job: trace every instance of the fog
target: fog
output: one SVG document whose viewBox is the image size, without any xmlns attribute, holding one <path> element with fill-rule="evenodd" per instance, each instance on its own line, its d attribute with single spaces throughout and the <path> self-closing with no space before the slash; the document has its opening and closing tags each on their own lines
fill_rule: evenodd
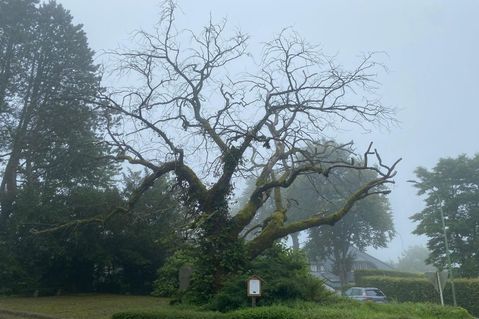
<svg viewBox="0 0 479 319">
<path fill-rule="evenodd" d="M 359 152 L 372 140 L 385 161 L 391 163 L 399 157 L 403 158 L 390 196 L 396 229 L 398 234 L 388 248 L 369 252 L 383 260 L 395 259 L 410 245 L 425 243 L 425 239 L 411 234 L 414 226 L 408 218 L 423 207 L 422 199 L 417 197 L 414 188 L 405 181 L 414 178 L 414 169 L 419 166 L 430 168 L 442 157 L 454 157 L 463 153 L 471 155 L 478 152 L 477 138 L 479 131 L 476 123 L 479 113 L 477 103 L 479 96 L 477 76 L 479 72 L 479 44 L 477 40 L 479 29 L 477 20 L 479 1 L 441 1 L 435 0 L 411 1 L 386 1 L 382 0 L 358 1 L 309 1 L 305 0 L 289 1 L 218 1 L 208 0 L 198 1 L 178 1 L 181 12 L 178 16 L 178 25 L 185 28 L 197 29 L 206 23 L 211 16 L 215 19 L 227 18 L 229 24 L 250 35 L 250 50 L 255 51 L 285 27 L 291 27 L 302 35 L 307 41 L 320 45 L 326 54 L 335 55 L 338 62 L 345 65 L 352 65 L 362 53 L 377 51 L 383 52 L 380 59 L 388 67 L 388 72 L 380 75 L 382 86 L 379 91 L 383 104 L 396 108 L 398 123 L 387 128 L 374 128 L 369 132 L 359 131 L 338 132 L 338 140 L 353 135 Z M 142 28 L 147 30 L 159 20 L 159 0 L 105 0 L 97 1 L 59 0 L 72 14 L 75 22 L 83 24 L 92 48 L 98 53 L 128 44 L 133 31 Z"/>
</svg>

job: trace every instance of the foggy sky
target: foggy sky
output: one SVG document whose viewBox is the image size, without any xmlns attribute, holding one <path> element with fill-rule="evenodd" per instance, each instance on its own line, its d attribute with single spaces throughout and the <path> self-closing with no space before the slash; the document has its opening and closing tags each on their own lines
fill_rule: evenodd
<svg viewBox="0 0 479 319">
<path fill-rule="evenodd" d="M 424 207 L 422 199 L 417 197 L 415 189 L 405 181 L 414 178 L 413 170 L 420 165 L 431 169 L 440 157 L 455 157 L 463 153 L 471 155 L 479 152 L 477 120 L 479 116 L 479 87 L 477 77 L 479 73 L 479 23 L 477 19 L 479 11 L 479 1 L 460 1 L 418 0 L 398 1 L 372 0 L 324 1 L 244 0 L 240 1 L 214 0 L 181 0 L 179 4 L 181 11 L 176 18 L 180 27 L 196 30 L 209 21 L 210 13 L 214 19 L 227 18 L 231 26 L 236 27 L 251 36 L 250 48 L 260 47 L 262 43 L 271 39 L 284 27 L 292 27 L 310 42 L 321 45 L 325 53 L 337 56 L 337 61 L 345 65 L 353 65 L 359 55 L 373 51 L 385 51 L 382 60 L 390 71 L 379 78 L 383 85 L 379 91 L 383 104 L 397 108 L 397 118 L 400 123 L 387 129 L 377 129 L 370 133 L 352 132 L 359 151 L 372 140 L 386 162 L 391 163 L 399 157 L 403 157 L 390 198 L 394 215 L 394 221 L 398 234 L 388 248 L 369 252 L 383 260 L 395 259 L 405 249 L 414 244 L 425 243 L 425 239 L 410 234 L 415 227 L 407 218 Z M 159 0 L 56 0 L 70 10 L 75 22 L 84 24 L 91 47 L 98 52 L 127 45 L 132 32 L 141 28 L 148 30 L 158 20 Z"/>
</svg>

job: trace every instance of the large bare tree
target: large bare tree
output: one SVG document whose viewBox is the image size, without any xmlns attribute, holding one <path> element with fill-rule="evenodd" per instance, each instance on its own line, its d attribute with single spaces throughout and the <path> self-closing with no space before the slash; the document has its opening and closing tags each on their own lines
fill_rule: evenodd
<svg viewBox="0 0 479 319">
<path fill-rule="evenodd" d="M 209 265 L 214 269 L 215 287 L 220 287 L 222 279 L 230 270 L 224 261 L 232 255 L 224 252 L 232 247 L 228 243 L 239 242 L 258 211 L 268 198 L 274 198 L 276 207 L 271 217 L 255 228 L 257 236 L 243 244 L 247 258 L 253 259 L 281 237 L 319 225 L 332 225 L 346 215 L 354 203 L 372 194 L 386 192 L 382 185 L 393 182 L 397 162 L 387 166 L 371 144 L 356 161 L 330 161 L 330 154 L 341 148 L 348 151 L 351 145 L 338 145 L 328 141 L 328 134 L 344 125 L 368 126 L 391 121 L 391 111 L 374 99 L 379 65 L 373 60 L 373 55 L 364 56 L 353 70 L 345 70 L 289 29 L 284 30 L 273 40 L 265 44 L 260 62 L 254 62 L 247 50 L 248 37 L 242 33 L 226 32 L 226 22 L 216 23 L 211 21 L 198 33 L 187 30 L 178 30 L 175 26 L 175 5 L 169 2 L 165 7 L 161 21 L 153 32 L 137 32 L 138 48 L 115 52 L 117 70 L 123 82 L 128 81 L 136 86 L 108 90 L 100 97 L 108 122 L 109 141 L 118 153 L 113 159 L 144 167 L 150 172 L 138 190 L 131 197 L 129 207 L 161 176 L 172 173 L 185 192 L 185 199 L 191 210 L 191 228 L 214 257 Z M 281 189 L 288 188 L 298 176 L 312 174 L 327 175 L 336 168 L 375 171 L 377 177 L 364 183 L 335 211 L 318 213 L 301 220 L 285 224 L 289 211 L 281 199 Z M 229 200 L 236 181 L 243 177 L 256 178 L 255 187 L 244 206 L 235 214 L 230 213 Z M 256 72 L 248 71 L 255 66 Z"/>
</svg>

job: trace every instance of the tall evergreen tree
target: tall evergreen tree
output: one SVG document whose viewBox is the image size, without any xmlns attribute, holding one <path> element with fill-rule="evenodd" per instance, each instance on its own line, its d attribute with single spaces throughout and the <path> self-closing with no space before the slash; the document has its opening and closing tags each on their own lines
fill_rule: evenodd
<svg viewBox="0 0 479 319">
<path fill-rule="evenodd" d="M 41 4 L 34 0 L 0 0 L 0 222 L 0 250 L 9 252 L 0 259 L 0 272 L 11 274 L 11 285 L 3 280 L 0 288 L 30 289 L 47 286 L 72 290 L 93 290 L 94 266 L 102 264 L 99 260 L 107 258 L 101 245 L 102 226 L 85 228 L 86 230 L 39 236 L 31 234 L 31 228 L 63 223 L 76 218 L 86 218 L 102 213 L 121 202 L 121 196 L 109 185 L 113 170 L 106 160 L 102 160 L 106 150 L 99 142 L 98 127 L 100 119 L 91 105 L 99 89 L 99 79 L 93 57 L 81 25 L 74 25 L 70 13 L 54 1 Z"/>
</svg>

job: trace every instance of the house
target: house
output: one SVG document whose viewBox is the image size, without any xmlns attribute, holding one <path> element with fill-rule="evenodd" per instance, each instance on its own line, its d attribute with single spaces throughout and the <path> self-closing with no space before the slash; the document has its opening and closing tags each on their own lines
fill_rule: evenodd
<svg viewBox="0 0 479 319">
<path fill-rule="evenodd" d="M 392 266 L 364 252 L 361 251 L 355 247 L 351 246 L 350 249 L 350 253 L 355 256 L 351 272 L 349 272 L 347 277 L 349 283 L 353 284 L 354 280 L 353 274 L 355 270 L 371 269 L 388 270 L 395 270 Z M 339 277 L 333 273 L 334 260 L 330 258 L 318 261 L 310 261 L 310 270 L 313 275 L 322 279 L 327 287 L 336 290 L 336 291 L 341 289 L 341 285 Z"/>
</svg>

